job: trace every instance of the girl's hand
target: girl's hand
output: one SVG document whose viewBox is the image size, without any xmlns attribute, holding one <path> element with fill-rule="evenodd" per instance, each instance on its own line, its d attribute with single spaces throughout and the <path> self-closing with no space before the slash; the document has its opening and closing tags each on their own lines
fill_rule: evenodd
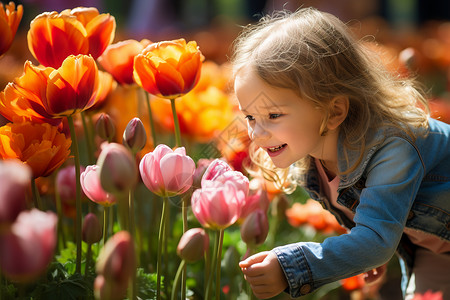
<svg viewBox="0 0 450 300">
<path fill-rule="evenodd" d="M 262 299 L 266 299 L 277 295 L 284 291 L 288 285 L 287 281 L 276 256 L 272 251 L 264 251 L 256 254 L 239 263 L 245 278 L 250 285 L 256 297 Z"/>
<path fill-rule="evenodd" d="M 379 279 L 384 275 L 387 268 L 387 264 L 385 264 L 383 265 L 365 273 L 364 275 L 364 279 L 366 283 L 370 283 L 374 282 Z"/>
</svg>

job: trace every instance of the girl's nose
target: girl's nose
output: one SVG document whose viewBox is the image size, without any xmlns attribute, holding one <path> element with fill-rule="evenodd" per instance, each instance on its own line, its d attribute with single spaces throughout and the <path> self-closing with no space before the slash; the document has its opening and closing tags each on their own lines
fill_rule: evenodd
<svg viewBox="0 0 450 300">
<path fill-rule="evenodd" d="M 251 130 L 251 134 L 250 136 L 252 140 L 262 139 L 266 139 L 270 137 L 270 132 L 263 126 L 256 124 Z"/>
</svg>

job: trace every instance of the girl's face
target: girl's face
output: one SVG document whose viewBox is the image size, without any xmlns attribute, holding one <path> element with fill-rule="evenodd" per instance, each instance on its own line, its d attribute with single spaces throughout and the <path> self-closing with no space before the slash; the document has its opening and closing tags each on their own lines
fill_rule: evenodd
<svg viewBox="0 0 450 300">
<path fill-rule="evenodd" d="M 292 89 L 282 89 L 268 85 L 251 70 L 243 68 L 237 75 L 234 86 L 240 109 L 247 120 L 249 136 L 256 145 L 266 150 L 275 165 L 280 168 L 286 168 L 300 159 L 308 155 L 319 158 L 323 158 L 325 136 L 320 136 L 320 127 L 325 114 L 319 109 L 314 107 L 312 103 L 301 98 Z"/>
</svg>

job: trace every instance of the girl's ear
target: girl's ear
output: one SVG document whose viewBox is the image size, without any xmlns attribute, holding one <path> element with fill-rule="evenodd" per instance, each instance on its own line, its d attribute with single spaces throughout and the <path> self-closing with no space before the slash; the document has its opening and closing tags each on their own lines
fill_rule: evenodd
<svg viewBox="0 0 450 300">
<path fill-rule="evenodd" d="M 331 100 L 329 108 L 329 117 L 327 123 L 327 129 L 330 130 L 334 130 L 339 127 L 339 126 L 346 118 L 348 114 L 349 102 L 348 97 L 344 96 L 337 96 Z"/>
</svg>

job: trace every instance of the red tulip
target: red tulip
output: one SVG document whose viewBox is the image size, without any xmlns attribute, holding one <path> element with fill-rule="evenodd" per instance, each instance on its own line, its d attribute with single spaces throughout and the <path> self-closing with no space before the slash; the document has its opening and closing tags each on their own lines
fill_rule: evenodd
<svg viewBox="0 0 450 300">
<path fill-rule="evenodd" d="M 245 201 L 246 195 L 244 191 L 238 189 L 234 183 L 228 181 L 224 182 L 209 181 L 202 184 L 202 188 L 194 191 L 191 200 L 192 210 L 197 219 L 203 227 L 219 230 L 224 229 L 235 223 L 238 219 L 240 215 L 242 206 Z"/>
<path fill-rule="evenodd" d="M 43 212 L 33 208 L 31 211 L 24 211 L 19 214 L 16 220 L 8 230 L 3 231 L 0 235 L 0 265 L 3 275 L 12 280 L 22 282 L 29 282 L 38 278 L 45 270 L 48 264 L 51 262 L 56 244 L 56 234 L 57 216 L 52 212 Z"/>
<path fill-rule="evenodd" d="M 139 166 L 141 176 L 144 183 L 149 190 L 158 195 L 165 197 L 169 197 L 184 193 L 191 187 L 193 180 L 193 175 L 195 171 L 195 163 L 188 155 L 187 157 L 184 147 L 180 147 L 174 150 L 165 145 L 161 144 L 156 147 L 154 151 L 146 154 L 142 159 Z"/>
<path fill-rule="evenodd" d="M 115 197 L 111 194 L 104 191 L 100 183 L 99 172 L 99 167 L 96 165 L 91 165 L 86 167 L 85 171 L 82 172 L 80 178 L 81 186 L 83 191 L 89 199 L 103 206 L 110 206 L 116 203 Z"/>
<path fill-rule="evenodd" d="M 141 54 L 137 55 L 134 60 L 134 79 L 136 83 L 149 93 L 160 97 L 172 99 L 182 96 L 192 90 L 199 81 L 203 57 L 197 46 L 195 40 L 188 43 L 183 39 L 177 40 L 160 42 L 151 44 L 144 49 Z"/>
<path fill-rule="evenodd" d="M 133 71 L 134 57 L 143 51 L 143 49 L 151 43 L 151 41 L 144 39 L 139 42 L 135 40 L 130 39 L 109 45 L 103 53 L 98 59 L 98 61 L 103 68 L 112 75 L 119 84 L 134 84 Z"/>
<path fill-rule="evenodd" d="M 87 8 L 83 7 L 79 7 L 71 10 L 68 9 L 63 11 L 59 14 L 55 11 L 42 13 L 31 21 L 28 33 L 28 47 L 33 56 L 43 65 L 58 68 L 69 55 L 90 54 L 96 60 L 114 39 L 116 23 L 114 18 L 108 14 L 99 14 L 98 10 L 93 7 Z"/>
<path fill-rule="evenodd" d="M 0 3 L 0 56 L 2 56 L 10 47 L 12 43 L 23 15 L 23 5 L 17 5 L 17 11 L 14 2 L 10 2 L 7 4 Z"/>
<path fill-rule="evenodd" d="M 97 276 L 94 283 L 94 288 L 96 299 L 103 299 L 108 300 L 123 299 L 127 289 L 129 281 L 136 269 L 136 264 L 134 250 L 134 243 L 129 233 L 125 231 L 120 231 L 110 238 L 101 250 L 96 265 Z"/>
<path fill-rule="evenodd" d="M 31 170 L 28 166 L 17 160 L 5 160 L 0 162 L 0 227 L 4 225 L 13 223 L 19 213 L 27 208 L 27 201 L 30 187 L 31 175 Z"/>
</svg>

